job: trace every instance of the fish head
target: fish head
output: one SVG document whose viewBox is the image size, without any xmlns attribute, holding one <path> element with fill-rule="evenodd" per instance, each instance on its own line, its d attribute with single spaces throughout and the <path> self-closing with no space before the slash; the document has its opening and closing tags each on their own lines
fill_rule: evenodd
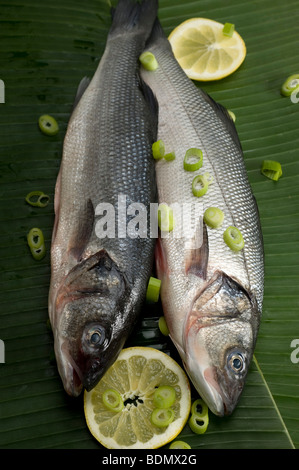
<svg viewBox="0 0 299 470">
<path fill-rule="evenodd" d="M 84 388 L 89 391 L 95 386 L 115 360 L 123 346 L 129 332 L 125 325 L 130 302 L 130 294 L 127 281 L 124 275 L 105 251 L 101 251 L 80 263 L 72 269 L 66 277 L 57 295 L 55 313 L 58 320 L 58 327 L 54 329 L 54 345 L 58 368 L 65 389 L 69 395 L 78 396 Z"/>
<path fill-rule="evenodd" d="M 246 377 L 253 353 L 258 327 L 258 315 L 256 303 L 239 283 L 221 272 L 216 274 L 195 300 L 185 323 L 184 334 L 185 367 L 197 391 L 213 413 L 220 416 L 231 414 L 235 408 L 243 389 Z"/>
</svg>

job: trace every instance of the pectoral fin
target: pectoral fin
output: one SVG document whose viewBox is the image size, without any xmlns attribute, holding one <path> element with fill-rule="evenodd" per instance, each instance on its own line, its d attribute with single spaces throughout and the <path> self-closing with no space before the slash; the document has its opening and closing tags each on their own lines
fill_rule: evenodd
<svg viewBox="0 0 299 470">
<path fill-rule="evenodd" d="M 206 224 L 202 221 L 200 221 L 195 234 L 193 242 L 194 242 L 194 248 L 192 248 L 192 242 L 190 245 L 190 249 L 186 250 L 185 265 L 185 274 L 191 273 L 200 277 L 206 280 L 207 273 L 207 269 L 209 254 L 208 234 Z M 200 247 L 198 241 L 201 240 Z"/>
<path fill-rule="evenodd" d="M 79 261 L 85 248 L 91 236 L 93 230 L 94 224 L 94 220 L 95 214 L 93 204 L 90 198 L 85 203 L 81 210 L 80 215 L 77 219 L 77 224 L 75 228 L 72 236 L 69 242 L 69 246 L 68 251 L 73 256 Z"/>
</svg>

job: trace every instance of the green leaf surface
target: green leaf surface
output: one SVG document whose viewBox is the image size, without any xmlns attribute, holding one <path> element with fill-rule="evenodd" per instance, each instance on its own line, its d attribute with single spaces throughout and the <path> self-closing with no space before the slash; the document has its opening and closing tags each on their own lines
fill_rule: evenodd
<svg viewBox="0 0 299 470">
<path fill-rule="evenodd" d="M 5 364 L 0 363 L 0 448 L 102 448 L 89 432 L 85 423 L 82 398 L 73 399 L 65 395 L 55 364 L 52 333 L 48 326 L 47 300 L 50 276 L 49 251 L 54 216 L 53 205 L 55 183 L 61 159 L 63 139 L 77 87 L 83 76 L 92 76 L 103 52 L 110 23 L 110 3 L 103 0 L 54 0 L 47 2 L 32 0 L 0 0 L 0 78 L 5 82 L 5 103 L 0 103 L 0 268 L 1 284 L 0 337 L 5 346 Z M 291 341 L 299 337 L 299 181 L 298 143 L 299 105 L 280 95 L 280 88 L 286 77 L 299 71 L 298 0 L 265 0 L 249 2 L 212 0 L 193 1 L 160 0 L 159 17 L 167 35 L 182 21 L 192 17 L 203 17 L 234 24 L 247 45 L 247 55 L 243 64 L 234 74 L 220 81 L 200 84 L 213 98 L 236 114 L 236 125 L 243 148 L 247 170 L 259 207 L 265 245 L 265 294 L 263 316 L 254 359 L 242 397 L 233 415 L 225 418 L 210 416 L 210 424 L 206 434 L 199 436 L 192 433 L 187 424 L 181 435 L 194 449 L 237 448 L 287 449 L 299 447 L 299 363 L 291 359 Z M 127 344 L 152 346 L 169 353 L 179 359 L 168 338 L 161 335 L 158 326 L 161 306 L 144 306 L 139 325 Z M 34 225 L 43 229 L 48 255 L 38 263 L 30 256 L 25 236 Z M 279 160 L 282 164 L 283 176 L 278 182 L 272 182 L 259 173 L 263 159 Z M 54 137 L 45 136 L 38 129 L 37 121 L 40 114 L 51 114 L 58 122 L 61 131 Z M 50 205 L 42 209 L 29 206 L 25 201 L 26 193 L 40 189 L 51 197 Z"/>
</svg>

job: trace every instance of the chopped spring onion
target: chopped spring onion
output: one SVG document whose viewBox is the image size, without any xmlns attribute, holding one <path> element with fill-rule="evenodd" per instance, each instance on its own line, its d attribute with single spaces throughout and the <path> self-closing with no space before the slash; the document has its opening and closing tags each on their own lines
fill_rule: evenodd
<svg viewBox="0 0 299 470">
<path fill-rule="evenodd" d="M 40 260 L 44 257 L 46 252 L 44 238 L 42 231 L 38 228 L 32 228 L 27 235 L 27 241 L 32 255 L 34 259 L 39 260 Z"/>
<path fill-rule="evenodd" d="M 171 153 L 167 153 L 165 156 L 164 154 L 164 159 L 168 161 L 171 161 L 175 159 L 175 154 L 174 152 L 169 152 Z"/>
<path fill-rule="evenodd" d="M 261 173 L 268 178 L 273 180 L 276 181 L 282 176 L 282 170 L 281 165 L 279 162 L 271 160 L 265 160 L 262 162 Z"/>
<path fill-rule="evenodd" d="M 235 29 L 235 25 L 230 23 L 225 23 L 222 31 L 224 35 L 228 37 L 232 37 Z"/>
<path fill-rule="evenodd" d="M 165 409 L 155 408 L 152 413 L 151 416 L 151 423 L 158 427 L 165 427 L 169 425 L 174 420 L 175 414 L 173 409 L 169 408 Z"/>
<path fill-rule="evenodd" d="M 122 397 L 118 391 L 114 389 L 108 389 L 104 391 L 102 395 L 102 399 L 103 403 L 108 410 L 111 411 L 115 412 L 119 412 L 123 409 L 124 405 Z"/>
<path fill-rule="evenodd" d="M 218 208 L 214 207 L 209 207 L 204 213 L 204 222 L 211 228 L 217 228 L 221 226 L 223 222 L 224 218 L 224 214 L 222 210 Z"/>
<path fill-rule="evenodd" d="M 169 232 L 173 230 L 174 226 L 173 209 L 166 204 L 165 203 L 161 203 L 158 208 L 158 225 L 161 231 L 164 232 Z"/>
<path fill-rule="evenodd" d="M 290 96 L 299 84 L 299 74 L 294 74 L 290 76 L 289 76 L 283 84 L 281 88 L 281 94 L 284 96 Z"/>
<path fill-rule="evenodd" d="M 140 55 L 139 59 L 142 65 L 145 69 L 149 71 L 153 71 L 157 69 L 158 67 L 158 63 L 153 53 L 149 52 L 150 51 L 145 51 Z"/>
<path fill-rule="evenodd" d="M 26 202 L 32 206 L 41 207 L 45 207 L 48 205 L 49 201 L 49 196 L 45 194 L 41 191 L 32 191 L 25 197 Z"/>
<path fill-rule="evenodd" d="M 209 423 L 209 419 L 208 414 L 203 417 L 198 416 L 195 414 L 191 414 L 191 416 L 189 419 L 188 423 L 192 431 L 197 434 L 202 434 L 206 432 Z"/>
<path fill-rule="evenodd" d="M 185 441 L 181 441 L 177 440 L 178 441 L 174 441 L 170 444 L 169 449 L 191 449 L 191 446 L 187 443 Z"/>
<path fill-rule="evenodd" d="M 164 386 L 160 386 L 156 389 L 155 390 L 153 398 L 153 402 L 156 407 L 156 408 L 165 409 L 170 407 L 175 403 L 176 397 L 176 392 L 174 388 L 170 386 L 166 385 L 162 385 Z"/>
<path fill-rule="evenodd" d="M 41 117 L 40 115 L 38 122 L 40 130 L 45 134 L 48 135 L 52 136 L 58 133 L 59 129 L 59 127 L 57 121 L 52 116 L 48 115 L 42 115 Z"/>
<path fill-rule="evenodd" d="M 208 408 L 204 401 L 201 399 L 197 399 L 192 403 L 191 410 L 191 414 L 195 415 L 200 418 L 205 418 L 208 414 Z"/>
<path fill-rule="evenodd" d="M 234 123 L 236 121 L 236 117 L 234 113 L 235 112 L 233 112 L 230 110 L 228 110 L 228 113 L 233 121 Z"/>
<path fill-rule="evenodd" d="M 168 329 L 166 321 L 164 316 L 162 316 L 159 318 L 158 325 L 161 332 L 164 336 L 168 336 L 169 334 L 169 329 Z"/>
<path fill-rule="evenodd" d="M 184 169 L 187 171 L 195 171 L 201 168 L 202 167 L 203 159 L 203 154 L 201 150 L 196 148 L 191 148 L 186 151 L 186 153 L 184 159 Z"/>
<path fill-rule="evenodd" d="M 165 153 L 165 146 L 163 141 L 162 140 L 158 140 L 152 144 L 152 151 L 153 157 L 155 160 L 159 160 L 163 158 Z"/>
<path fill-rule="evenodd" d="M 225 242 L 232 251 L 237 251 L 235 252 L 242 250 L 244 247 L 244 240 L 242 234 L 237 228 L 233 226 L 229 226 L 225 231 L 223 235 L 223 238 Z"/>
<path fill-rule="evenodd" d="M 161 285 L 161 280 L 158 279 L 153 277 L 150 277 L 148 284 L 146 295 L 146 301 L 150 303 L 154 303 L 158 302 L 159 298 L 160 289 Z"/>
<path fill-rule="evenodd" d="M 212 183 L 213 179 L 214 178 L 209 175 L 209 173 L 204 173 L 206 174 L 196 176 L 193 180 L 192 183 L 192 191 L 194 196 L 199 197 L 203 196 L 207 191 L 210 183 Z"/>
</svg>

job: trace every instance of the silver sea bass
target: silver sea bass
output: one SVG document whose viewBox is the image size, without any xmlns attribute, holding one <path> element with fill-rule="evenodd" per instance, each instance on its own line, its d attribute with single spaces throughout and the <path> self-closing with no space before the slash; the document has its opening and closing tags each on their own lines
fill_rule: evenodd
<svg viewBox="0 0 299 470">
<path fill-rule="evenodd" d="M 58 368 L 65 389 L 70 395 L 78 396 L 84 386 L 88 390 L 93 388 L 118 355 L 134 325 L 145 297 L 147 284 L 152 268 L 155 239 L 134 237 L 134 229 L 129 237 L 126 233 L 126 225 L 133 217 L 126 212 L 131 203 L 141 203 L 147 208 L 156 198 L 155 170 L 151 150 L 152 143 L 156 140 L 157 124 L 157 105 L 150 90 L 139 77 L 138 58 L 151 31 L 157 11 L 157 1 L 144 0 L 141 4 L 127 0 L 120 0 L 113 16 L 113 20 L 102 59 L 90 83 L 83 81 L 79 87 L 77 103 L 70 119 L 64 142 L 62 162 L 56 185 L 55 198 L 55 221 L 52 240 L 51 255 L 52 272 L 49 299 L 49 314 L 54 336 L 54 345 Z M 98 223 L 108 213 L 104 208 L 110 206 L 115 208 L 115 235 L 99 238 L 96 228 Z M 120 211 L 125 213 L 124 223 L 117 224 L 121 219 Z M 124 210 L 117 204 L 120 199 L 124 205 Z M 110 228 L 113 220 L 106 221 Z"/>
<path fill-rule="evenodd" d="M 161 280 L 161 301 L 171 337 L 180 354 L 186 369 L 194 385 L 213 413 L 222 416 L 233 411 L 241 393 L 254 350 L 261 316 L 263 295 L 263 242 L 256 202 L 251 190 L 244 163 L 242 151 L 235 127 L 226 110 L 193 84 L 185 74 L 175 59 L 168 41 L 157 23 L 146 49 L 154 54 L 159 64 L 158 69 L 152 72 L 143 70 L 142 77 L 152 89 L 158 100 L 159 108 L 158 138 L 164 141 L 167 152 L 175 151 L 176 159 L 172 161 L 159 160 L 156 164 L 157 183 L 159 202 L 171 205 L 196 204 L 199 211 L 191 211 L 192 231 L 186 236 L 182 230 L 176 232 L 182 236 L 174 236 L 174 231 L 160 238 L 157 246 L 156 261 L 158 275 Z M 234 252 L 224 243 L 223 232 L 227 226 L 235 226 L 242 232 L 246 245 L 242 251 Z M 184 153 L 190 148 L 202 149 L 203 155 L 203 167 L 194 173 L 183 170 Z M 220 229 L 211 229 L 202 222 L 203 212 L 209 207 L 217 207 L 225 213 L 224 223 Z M 194 196 L 191 189 L 195 175 L 208 173 L 213 179 L 206 194 L 199 199 Z M 176 219 L 174 210 L 174 225 L 182 229 L 184 217 Z"/>
</svg>

